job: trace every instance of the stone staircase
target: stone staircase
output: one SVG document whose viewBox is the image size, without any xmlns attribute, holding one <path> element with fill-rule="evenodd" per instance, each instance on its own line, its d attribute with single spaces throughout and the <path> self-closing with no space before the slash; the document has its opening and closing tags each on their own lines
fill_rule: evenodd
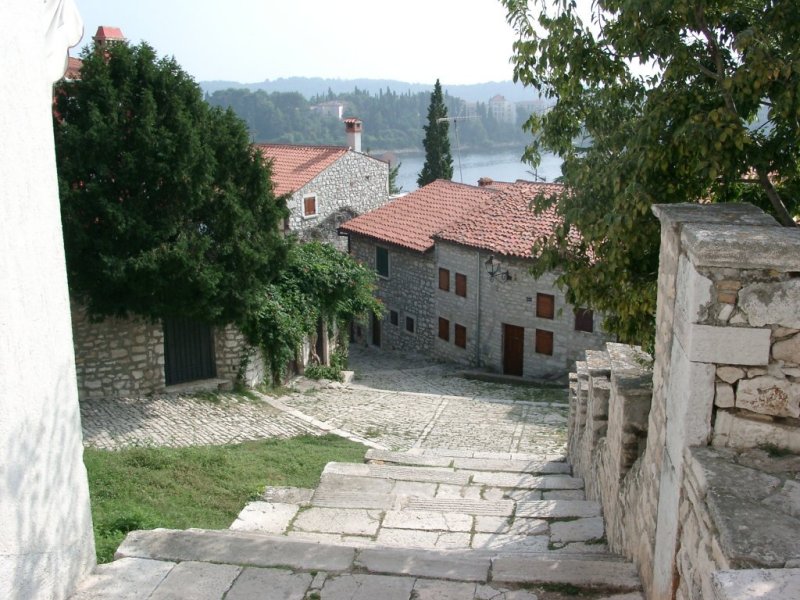
<svg viewBox="0 0 800 600">
<path fill-rule="evenodd" d="M 608 551 L 599 504 L 584 499 L 583 480 L 571 476 L 571 466 L 560 457 L 418 448 L 407 453 L 369 450 L 364 464 L 328 463 L 317 489 L 269 488 L 263 499 L 246 506 L 229 530 L 141 531 L 131 533 L 120 546 L 115 563 L 101 566 L 72 599 L 76 600 L 184 598 L 217 600 L 284 599 L 309 600 L 374 599 L 556 600 L 576 595 L 597 599 L 634 600 L 643 598 L 635 566 Z"/>
</svg>

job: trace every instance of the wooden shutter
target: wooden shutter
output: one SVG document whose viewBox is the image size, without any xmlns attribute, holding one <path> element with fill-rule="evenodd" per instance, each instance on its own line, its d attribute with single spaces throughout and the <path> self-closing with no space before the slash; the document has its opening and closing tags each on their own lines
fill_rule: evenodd
<svg viewBox="0 0 800 600">
<path fill-rule="evenodd" d="M 554 317 L 554 295 L 537 293 L 536 316 L 540 318 L 553 319 Z"/>
<path fill-rule="evenodd" d="M 316 196 L 310 196 L 304 198 L 304 216 L 313 216 L 317 214 Z"/>
<path fill-rule="evenodd" d="M 454 341 L 455 345 L 461 348 L 466 348 L 467 340 L 467 334 L 466 327 L 459 324 L 455 324 L 454 330 L 454 334 L 455 339 Z"/>
<path fill-rule="evenodd" d="M 455 280 L 455 291 L 456 295 L 466 297 L 467 293 L 467 276 L 463 274 L 456 273 Z"/>
<path fill-rule="evenodd" d="M 536 353 L 547 355 L 553 355 L 553 344 L 554 334 L 550 331 L 536 329 L 535 348 Z"/>
<path fill-rule="evenodd" d="M 593 332 L 593 311 L 590 309 L 583 309 L 579 308 L 575 310 L 575 330 L 578 331 L 589 332 L 589 333 Z"/>
<path fill-rule="evenodd" d="M 439 281 L 438 285 L 440 290 L 449 291 L 450 287 L 450 271 L 447 269 L 439 268 Z"/>
<path fill-rule="evenodd" d="M 439 317 L 438 324 L 438 337 L 445 341 L 449 341 L 450 337 L 449 333 L 450 331 L 450 324 L 449 320 L 441 317 Z"/>
</svg>

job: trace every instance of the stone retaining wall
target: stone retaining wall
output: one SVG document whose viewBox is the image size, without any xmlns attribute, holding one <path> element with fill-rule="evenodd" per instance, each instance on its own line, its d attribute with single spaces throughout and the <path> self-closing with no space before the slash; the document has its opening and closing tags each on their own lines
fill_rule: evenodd
<svg viewBox="0 0 800 600">
<path fill-rule="evenodd" d="M 586 478 L 587 495 L 603 503 L 609 546 L 636 561 L 649 599 L 729 598 L 729 570 L 752 568 L 785 570 L 769 574 L 769 578 L 797 577 L 794 567 L 800 566 L 800 488 L 797 484 L 800 462 L 779 457 L 785 453 L 800 453 L 800 250 L 800 231 L 778 227 L 774 220 L 750 205 L 666 205 L 653 208 L 662 223 L 655 358 L 652 369 L 641 350 L 609 343 L 605 352 L 588 352 L 571 379 L 569 454 L 577 472 Z"/>
</svg>

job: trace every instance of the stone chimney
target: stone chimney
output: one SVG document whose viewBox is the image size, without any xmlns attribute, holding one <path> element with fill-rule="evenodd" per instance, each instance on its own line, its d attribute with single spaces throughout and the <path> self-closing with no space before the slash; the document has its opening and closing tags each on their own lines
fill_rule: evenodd
<svg viewBox="0 0 800 600">
<path fill-rule="evenodd" d="M 344 119 L 346 135 L 347 135 L 347 145 L 356 152 L 361 152 L 361 143 L 362 121 L 354 117 Z"/>
</svg>

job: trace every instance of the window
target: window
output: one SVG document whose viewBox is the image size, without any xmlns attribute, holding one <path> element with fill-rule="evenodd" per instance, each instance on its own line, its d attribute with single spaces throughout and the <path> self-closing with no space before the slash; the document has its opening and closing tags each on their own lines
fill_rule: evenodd
<svg viewBox="0 0 800 600">
<path fill-rule="evenodd" d="M 378 275 L 385 278 L 389 278 L 389 254 L 388 249 L 380 247 L 376 247 L 376 270 Z"/>
<path fill-rule="evenodd" d="M 439 281 L 438 285 L 439 289 L 445 291 L 449 291 L 450 287 L 450 271 L 447 269 L 439 268 Z"/>
<path fill-rule="evenodd" d="M 465 326 L 459 324 L 455 324 L 454 329 L 454 341 L 455 345 L 461 348 L 466 348 L 467 341 L 466 334 L 467 334 Z"/>
<path fill-rule="evenodd" d="M 553 340 L 554 334 L 550 331 L 536 329 L 535 337 L 535 352 L 540 354 L 549 355 L 553 355 Z"/>
<path fill-rule="evenodd" d="M 303 201 L 304 215 L 306 217 L 317 216 L 317 200 L 315 195 L 304 197 Z"/>
<path fill-rule="evenodd" d="M 389 315 L 390 321 L 390 323 L 395 326 L 397 326 L 399 322 L 399 316 L 397 311 L 391 310 L 390 311 Z"/>
<path fill-rule="evenodd" d="M 450 323 L 448 319 L 442 318 L 440 317 L 438 321 L 438 337 L 445 341 L 449 341 L 450 337 Z"/>
<path fill-rule="evenodd" d="M 537 293 L 536 312 L 536 316 L 540 318 L 550 319 L 554 319 L 554 297 L 553 295 Z"/>
<path fill-rule="evenodd" d="M 455 291 L 456 295 L 466 297 L 467 293 L 467 276 L 463 274 L 456 273 L 455 278 Z"/>
<path fill-rule="evenodd" d="M 593 332 L 593 311 L 590 309 L 584 309 L 578 308 L 574 310 L 575 316 L 575 322 L 574 329 L 577 331 L 589 332 L 589 333 Z"/>
<path fill-rule="evenodd" d="M 415 329 L 415 322 L 413 317 L 407 316 L 405 320 L 405 327 L 406 331 L 410 333 L 414 333 Z"/>
</svg>

